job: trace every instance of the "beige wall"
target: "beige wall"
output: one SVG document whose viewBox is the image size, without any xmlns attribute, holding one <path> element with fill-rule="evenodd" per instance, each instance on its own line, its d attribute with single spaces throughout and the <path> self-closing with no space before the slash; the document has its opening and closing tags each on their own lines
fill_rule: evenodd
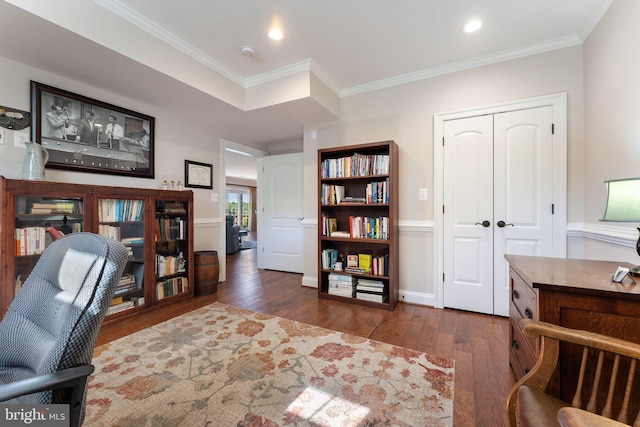
<svg viewBox="0 0 640 427">
<path fill-rule="evenodd" d="M 161 188 L 163 180 L 184 181 L 184 159 L 197 160 L 218 165 L 220 135 L 216 135 L 211 129 L 190 121 L 189 117 L 181 117 L 179 112 L 163 109 L 120 96 L 34 68 L 0 57 L 0 92 L 2 96 L 1 105 L 30 111 L 30 79 L 152 116 L 156 118 L 155 159 L 155 179 L 147 179 L 88 173 L 71 172 L 46 168 L 46 180 L 69 183 L 80 183 L 145 188 Z M 218 177 L 214 176 L 214 190 L 194 189 L 195 223 L 195 250 L 220 250 L 219 237 L 220 222 L 218 202 L 211 202 L 211 191 L 219 193 L 224 192 L 224 182 L 221 189 Z M 13 146 L 14 132 L 5 128 L 6 143 L 0 146 L 0 174 L 8 178 L 20 179 L 25 149 Z M 30 128 L 26 128 L 24 132 L 30 132 Z"/>
<path fill-rule="evenodd" d="M 574 248 L 575 257 L 624 261 L 636 264 L 640 262 L 634 246 L 639 232 L 634 228 L 640 224 L 600 222 L 606 202 L 605 180 L 640 176 L 640 57 L 637 52 L 640 39 L 640 2 L 633 0 L 616 0 L 584 44 L 585 115 L 584 194 L 584 214 L 583 221 L 574 232 L 569 234 L 569 245 Z"/>
<path fill-rule="evenodd" d="M 306 127 L 304 144 L 305 154 L 305 218 L 317 218 L 317 204 L 315 194 L 317 190 L 317 149 L 327 147 L 391 139 L 398 143 L 400 155 L 399 163 L 400 201 L 399 211 L 400 231 L 400 290 L 406 301 L 433 304 L 434 251 L 433 232 L 434 205 L 433 144 L 433 116 L 437 113 L 562 92 L 568 92 L 568 188 L 568 215 L 570 222 L 582 218 L 583 148 L 583 111 L 582 46 L 577 46 L 500 63 L 345 98 L 341 103 L 341 120 Z M 305 268 L 305 283 L 310 285 L 318 279 L 314 260 L 317 247 L 315 231 L 308 228 L 306 234 L 305 251 L 315 251 L 304 255 L 308 262 Z M 429 197 L 427 201 L 419 201 L 418 194 L 420 188 L 427 188 Z M 312 130 L 316 130 L 316 140 L 310 138 Z"/>
</svg>

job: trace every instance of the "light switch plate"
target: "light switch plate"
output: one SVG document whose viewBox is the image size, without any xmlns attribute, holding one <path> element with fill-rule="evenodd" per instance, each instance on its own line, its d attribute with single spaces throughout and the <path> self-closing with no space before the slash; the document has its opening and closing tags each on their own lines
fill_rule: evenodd
<svg viewBox="0 0 640 427">
<path fill-rule="evenodd" d="M 419 200 L 424 201 L 428 199 L 428 189 L 419 189 Z"/>
</svg>

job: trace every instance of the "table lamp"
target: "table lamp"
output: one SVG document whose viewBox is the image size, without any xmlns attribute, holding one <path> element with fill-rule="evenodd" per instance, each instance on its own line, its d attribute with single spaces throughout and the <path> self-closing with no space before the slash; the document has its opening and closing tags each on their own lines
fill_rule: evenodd
<svg viewBox="0 0 640 427">
<path fill-rule="evenodd" d="M 607 189 L 607 202 L 605 212 L 602 221 L 621 222 L 640 222 L 640 178 L 630 178 L 626 179 L 610 180 L 604 182 Z M 640 276 L 640 266 L 636 266 L 628 272 L 634 276 Z M 636 251 L 640 256 L 640 235 L 636 244 Z M 637 228 L 640 234 L 640 227 Z"/>
</svg>

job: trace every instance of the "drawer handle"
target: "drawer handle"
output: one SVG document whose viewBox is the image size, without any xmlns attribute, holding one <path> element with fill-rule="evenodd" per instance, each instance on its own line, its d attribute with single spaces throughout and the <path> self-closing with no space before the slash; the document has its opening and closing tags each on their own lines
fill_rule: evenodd
<svg viewBox="0 0 640 427">
<path fill-rule="evenodd" d="M 527 307 L 525 310 L 525 316 L 530 319 L 533 319 L 533 313 L 530 308 Z"/>
<path fill-rule="evenodd" d="M 524 370 L 525 374 L 528 374 L 530 372 L 530 368 L 525 368 Z"/>
<path fill-rule="evenodd" d="M 519 344 L 517 340 L 515 338 L 512 342 L 512 347 L 517 350 L 519 349 Z"/>
<path fill-rule="evenodd" d="M 513 293 L 513 298 L 515 299 L 519 299 L 520 296 L 518 291 L 514 289 L 512 295 Z"/>
</svg>

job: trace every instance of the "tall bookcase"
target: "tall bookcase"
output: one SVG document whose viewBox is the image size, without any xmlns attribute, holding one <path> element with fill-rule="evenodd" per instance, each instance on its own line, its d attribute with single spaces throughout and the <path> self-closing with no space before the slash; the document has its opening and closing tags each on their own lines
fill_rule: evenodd
<svg viewBox="0 0 640 427">
<path fill-rule="evenodd" d="M 193 193 L 189 191 L 173 191 L 60 183 L 41 181 L 11 180 L 0 176 L 0 197 L 2 201 L 0 212 L 1 247 L 0 252 L 0 318 L 4 315 L 15 295 L 32 270 L 40 256 L 50 242 L 68 233 L 86 231 L 107 236 L 123 242 L 129 251 L 129 259 L 105 321 L 116 320 L 126 316 L 144 313 L 147 309 L 180 302 L 194 296 L 193 218 Z"/>
<path fill-rule="evenodd" d="M 394 310 L 398 300 L 398 147 L 394 141 L 386 141 L 324 149 L 318 150 L 318 296 L 322 298 L 345 301 L 368 306 Z"/>
</svg>

